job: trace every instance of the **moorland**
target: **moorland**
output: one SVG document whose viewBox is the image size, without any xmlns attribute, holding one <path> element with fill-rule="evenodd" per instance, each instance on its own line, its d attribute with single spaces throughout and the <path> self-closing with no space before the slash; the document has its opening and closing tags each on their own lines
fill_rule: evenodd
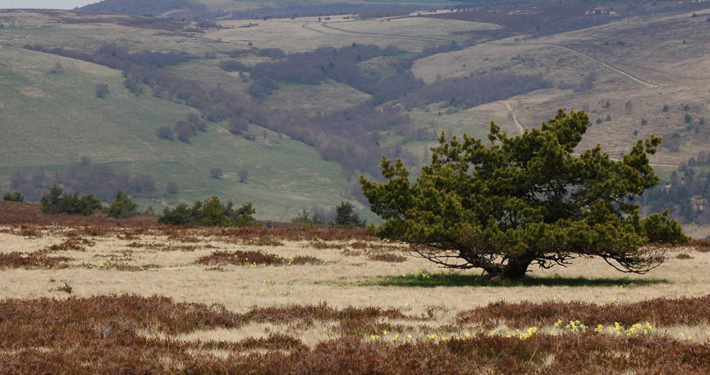
<svg viewBox="0 0 710 375">
<path fill-rule="evenodd" d="M 122 189 L 147 212 L 127 219 L 45 213 L 37 203 L 0 201 L 0 372 L 11 374 L 58 373 L 94 374 L 139 373 L 202 374 L 230 373 L 545 374 L 705 374 L 710 372 L 710 253 L 707 200 L 710 189 L 708 139 L 710 4 L 694 1 L 461 1 L 254 1 L 200 0 L 146 1 L 108 0 L 76 10 L 0 10 L 0 189 L 36 202 L 55 183 L 71 194 L 91 193 L 107 203 Z M 418 256 L 407 243 L 377 238 L 368 230 L 289 222 L 300 213 L 323 213 L 342 202 L 351 202 L 369 222 L 378 220 L 368 209 L 357 178 L 378 179 L 380 157 L 401 158 L 412 171 L 427 163 L 438 134 L 466 134 L 485 139 L 491 120 L 511 136 L 522 133 L 554 115 L 559 108 L 588 112 L 592 123 L 576 153 L 598 144 L 615 159 L 640 138 L 665 137 L 651 164 L 664 181 L 638 200 L 644 214 L 668 209 L 695 240 L 684 244 L 649 244 L 647 249 L 664 255 L 662 264 L 645 274 L 620 274 L 599 258 L 578 256 L 565 267 L 531 267 L 522 279 L 492 279 L 475 270 L 445 270 Z M 256 225 L 241 227 L 166 226 L 152 213 L 211 196 L 255 206 Z"/>
<path fill-rule="evenodd" d="M 215 373 L 509 373 L 706 373 L 709 367 L 710 301 L 707 295 L 709 254 L 707 240 L 666 249 L 666 262 L 646 275 L 620 275 L 599 259 L 579 258 L 568 267 L 546 270 L 533 267 L 525 279 L 515 282 L 489 280 L 472 271 L 448 272 L 412 255 L 405 244 L 378 240 L 365 231 L 289 226 L 274 228 L 193 228 L 158 226 L 155 217 L 143 216 L 125 220 L 42 214 L 37 204 L 1 202 L 0 242 L 0 324 L 3 334 L 0 343 L 0 359 L 4 373 Z"/>
</svg>

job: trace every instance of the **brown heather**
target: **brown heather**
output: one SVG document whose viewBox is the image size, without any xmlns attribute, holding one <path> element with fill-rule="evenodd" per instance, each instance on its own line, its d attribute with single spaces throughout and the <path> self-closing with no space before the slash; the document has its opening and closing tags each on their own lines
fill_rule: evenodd
<svg viewBox="0 0 710 375">
<path fill-rule="evenodd" d="M 53 234 L 71 237 L 78 236 L 101 237 L 115 236 L 120 239 L 129 240 L 137 239 L 143 235 L 160 235 L 167 236 L 170 241 L 189 243 L 199 243 L 211 237 L 226 238 L 260 246 L 282 246 L 285 241 L 306 241 L 323 243 L 325 248 L 332 248 L 339 245 L 328 244 L 324 242 L 343 241 L 357 241 L 363 244 L 371 242 L 370 247 L 382 247 L 374 242 L 379 241 L 365 229 L 313 228 L 308 228 L 285 226 L 271 228 L 257 227 L 191 227 L 169 226 L 129 222 L 121 223 L 97 219 L 89 224 L 70 223 L 57 226 L 50 221 L 42 224 L 6 224 L 10 228 L 8 232 L 20 234 L 25 237 L 41 237 L 45 234 Z M 88 242 L 80 244 L 91 246 Z M 70 232 L 66 232 L 69 227 Z"/>
<path fill-rule="evenodd" d="M 378 261 L 391 262 L 396 263 L 400 263 L 406 261 L 407 259 L 406 257 L 399 255 L 398 255 L 386 253 L 384 254 L 376 254 L 368 256 L 368 260 Z"/>
<path fill-rule="evenodd" d="M 82 238 L 72 232 L 69 232 L 73 235 L 68 235 L 66 240 L 58 244 L 51 245 L 46 249 L 49 251 L 63 251 L 72 250 L 81 251 L 86 250 L 85 245 L 90 247 L 95 246 L 96 242 Z"/>
<path fill-rule="evenodd" d="M 566 322 L 570 320 L 578 320 L 590 327 L 599 324 L 608 325 L 617 322 L 626 326 L 641 322 L 647 322 L 661 326 L 710 324 L 710 294 L 704 297 L 671 299 L 665 298 L 657 298 L 634 303 L 601 305 L 577 301 L 563 303 L 557 302 L 548 302 L 540 303 L 522 302 L 516 303 L 498 302 L 482 307 L 458 313 L 457 322 L 461 324 L 467 324 L 476 323 L 485 328 L 490 329 L 502 324 L 512 327 L 524 327 L 552 325 L 559 319 Z"/>
<path fill-rule="evenodd" d="M 705 239 L 707 240 L 694 240 L 689 243 L 689 247 L 694 247 L 696 251 L 702 252 L 706 252 L 710 251 L 710 240 Z"/>
<path fill-rule="evenodd" d="M 635 323 L 649 322 L 663 330 L 705 331 L 710 321 L 710 296 L 692 298 L 658 298 L 635 303 L 599 305 L 585 302 L 497 303 L 459 313 L 454 319 L 440 320 L 450 306 L 446 304 L 431 306 L 424 312 L 405 314 L 402 309 L 374 307 L 333 307 L 323 304 L 257 306 L 238 314 L 218 304 L 179 303 L 162 296 L 111 295 L 80 298 L 72 296 L 85 293 L 81 284 L 51 280 L 50 287 L 65 299 L 0 299 L 0 374 L 312 374 L 319 373 L 382 374 L 571 374 L 710 374 L 710 343 L 676 338 L 666 335 L 629 336 L 594 332 L 545 334 L 557 320 L 579 320 L 588 325 L 620 323 L 627 327 Z M 396 259 L 404 246 L 378 242 L 367 231 L 293 227 L 259 228 L 181 228 L 161 226 L 149 221 L 113 221 L 92 217 L 56 226 L 45 220 L 5 223 L 1 231 L 29 238 L 61 238 L 55 245 L 43 244 L 40 251 L 0 253 L 0 268 L 59 268 L 71 258 L 50 256 L 56 251 L 97 249 L 116 238 L 126 241 L 127 250 L 115 249 L 102 257 L 103 269 L 130 271 L 160 266 L 126 263 L 144 249 L 162 251 L 190 251 L 212 249 L 217 242 L 258 246 L 277 246 L 287 241 L 301 241 L 308 248 L 334 249 L 343 255 L 361 255 L 369 258 Z M 215 252 L 205 257 L 205 264 L 233 264 L 241 256 L 251 264 L 283 264 L 283 259 L 262 251 L 246 252 Z M 525 340 L 487 335 L 480 331 L 501 326 L 516 328 L 540 327 L 540 332 Z M 422 338 L 393 340 L 394 335 L 421 334 L 457 335 L 468 330 L 473 337 L 445 341 Z M 686 249 L 695 261 L 668 260 L 683 265 L 699 262 L 706 255 Z M 690 244 L 699 252 L 710 251 L 710 241 L 696 241 Z M 93 239 L 103 244 L 94 248 Z M 264 259 L 257 262 L 256 253 Z"/>
<path fill-rule="evenodd" d="M 60 256 L 47 256 L 43 251 L 39 251 L 28 254 L 16 252 L 6 253 L 0 253 L 0 269 L 9 268 L 55 268 L 64 266 L 63 263 L 71 260 L 71 258 Z"/>
<path fill-rule="evenodd" d="M 195 263 L 206 265 L 224 265 L 228 264 L 237 265 L 273 265 L 296 264 L 322 264 L 323 262 L 315 257 L 307 256 L 297 256 L 289 259 L 260 251 L 240 251 L 238 250 L 233 252 L 217 251 L 208 256 L 198 258 Z"/>
<path fill-rule="evenodd" d="M 0 358 L 3 374 L 69 373 L 74 374 L 132 374 L 137 373 L 208 374 L 223 373 L 246 374 L 312 374 L 335 373 L 364 374 L 469 374 L 490 373 L 513 374 L 525 373 L 558 374 L 634 373 L 639 374 L 704 374 L 710 372 L 710 345 L 675 340 L 667 336 L 639 336 L 629 337 L 597 333 L 549 335 L 539 334 L 524 340 L 479 334 L 466 339 L 443 341 L 370 341 L 363 339 L 360 332 L 343 329 L 340 337 L 309 348 L 297 338 L 281 334 L 232 342 L 220 341 L 184 341 L 173 339 L 170 335 L 204 329 L 240 327 L 250 322 L 339 321 L 346 326 L 353 322 L 377 325 L 378 319 L 410 319 L 397 310 L 374 308 L 349 308 L 337 310 L 326 305 L 256 308 L 243 314 L 232 313 L 220 306 L 189 303 L 176 303 L 165 297 L 143 297 L 125 295 L 85 298 L 19 300 L 11 299 L 0 302 Z M 678 300 L 680 314 L 687 317 L 694 305 Z M 210 349 L 227 351 L 227 357 L 211 356 Z M 480 311 L 489 315 L 498 312 L 494 304 Z M 574 307 L 575 303 L 557 303 Z M 651 304 L 665 303 L 655 299 Z"/>
</svg>

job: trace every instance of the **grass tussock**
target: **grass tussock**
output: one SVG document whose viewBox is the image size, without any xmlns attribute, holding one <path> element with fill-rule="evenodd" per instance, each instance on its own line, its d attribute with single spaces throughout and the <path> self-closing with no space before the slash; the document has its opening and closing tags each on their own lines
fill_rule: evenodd
<svg viewBox="0 0 710 375">
<path fill-rule="evenodd" d="M 260 251 L 238 251 L 233 252 L 221 251 L 215 251 L 210 255 L 201 257 L 196 260 L 196 264 L 208 265 L 212 266 L 219 265 L 256 265 L 260 266 L 271 265 L 286 265 L 321 264 L 324 262 L 312 256 L 296 256 L 292 258 L 280 257 L 282 256 L 267 253 Z"/>
</svg>

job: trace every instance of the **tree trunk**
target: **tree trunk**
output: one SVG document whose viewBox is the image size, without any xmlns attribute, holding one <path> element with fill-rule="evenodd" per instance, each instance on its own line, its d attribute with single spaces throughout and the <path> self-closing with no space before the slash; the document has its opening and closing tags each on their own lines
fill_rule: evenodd
<svg viewBox="0 0 710 375">
<path fill-rule="evenodd" d="M 534 257 L 524 256 L 510 258 L 507 264 L 503 265 L 499 265 L 494 269 L 484 269 L 490 275 L 491 279 L 498 280 L 505 279 L 518 280 L 523 278 L 526 274 L 527 269 L 534 259 Z"/>
</svg>

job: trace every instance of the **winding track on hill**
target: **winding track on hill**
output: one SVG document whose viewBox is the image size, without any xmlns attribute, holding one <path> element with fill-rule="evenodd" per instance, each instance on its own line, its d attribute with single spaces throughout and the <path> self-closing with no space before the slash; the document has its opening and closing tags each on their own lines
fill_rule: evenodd
<svg viewBox="0 0 710 375">
<path fill-rule="evenodd" d="M 525 128 L 519 121 L 516 113 L 508 101 L 505 101 L 504 103 L 506 107 L 511 114 L 514 122 L 518 128 L 520 132 L 521 135 L 525 132 Z"/>
<path fill-rule="evenodd" d="M 518 128 L 521 134 L 525 133 L 525 128 L 519 121 L 516 113 L 508 101 L 504 101 L 504 104 L 512 116 L 513 120 Z M 655 167 L 667 167 L 676 168 L 680 165 L 676 164 L 660 163 L 649 163 L 650 166 Z M 611 160 L 616 161 L 621 161 L 621 159 L 615 158 L 610 158 Z M 580 154 L 576 154 L 577 156 Z"/>
<path fill-rule="evenodd" d="M 556 46 L 567 50 L 587 58 L 603 66 L 640 84 L 649 88 L 656 88 L 659 86 L 657 84 L 644 80 L 628 72 L 616 67 L 609 64 L 583 52 L 574 49 L 560 44 L 550 43 L 543 43 L 549 45 Z"/>
<path fill-rule="evenodd" d="M 590 60 L 610 70 L 635 82 L 647 88 L 658 88 L 658 84 L 645 80 L 630 73 L 614 66 L 588 54 L 560 44 L 552 43 L 528 43 L 524 45 L 543 46 L 551 46 L 561 48 Z M 409 36 L 393 34 L 385 34 L 370 32 L 361 32 L 344 29 L 332 26 L 331 23 L 321 22 L 320 25 L 325 28 L 341 32 L 353 34 L 377 36 L 394 39 L 405 39 L 420 40 L 438 42 L 450 42 L 454 40 L 442 38 Z M 516 113 L 508 101 L 504 101 L 504 104 L 512 116 L 514 122 L 521 134 L 525 133 L 525 128 L 519 120 Z M 657 167 L 668 167 L 677 168 L 679 164 L 657 163 L 649 163 L 650 166 Z M 509 46 L 517 46 L 522 45 L 517 43 L 491 42 L 482 42 L 481 44 L 487 44 Z M 310 27 L 310 24 L 303 24 L 302 27 L 311 31 L 326 34 L 326 32 Z M 611 159 L 617 161 L 619 159 Z"/>
<path fill-rule="evenodd" d="M 398 34 L 387 34 L 371 32 L 358 31 L 354 31 L 332 26 L 333 23 L 342 23 L 353 22 L 351 21 L 343 21 L 341 22 L 324 22 L 320 23 L 322 27 L 333 30 L 346 33 L 360 35 L 375 36 L 393 39 L 399 39 L 418 40 L 434 42 L 444 42 L 448 43 L 455 42 L 455 40 L 446 38 L 434 37 L 411 36 Z M 305 25 L 302 26 L 312 31 L 316 31 L 315 29 L 306 27 Z"/>
<path fill-rule="evenodd" d="M 481 43 L 482 44 L 486 44 L 502 46 L 551 46 L 561 48 L 583 57 L 596 63 L 645 87 L 648 88 L 656 88 L 660 86 L 655 83 L 645 80 L 630 73 L 583 52 L 561 44 L 553 43 L 511 43 L 490 41 Z"/>
<path fill-rule="evenodd" d="M 564 49 L 594 62 L 645 87 L 648 88 L 657 88 L 658 84 L 645 80 L 620 68 L 614 66 L 586 53 L 564 45 L 555 43 L 529 43 L 521 44 L 490 41 L 481 43 L 482 44 L 487 44 L 509 46 L 529 45 L 536 46 L 552 46 Z M 332 23 L 345 23 L 353 21 L 343 21 L 339 22 L 321 22 L 320 25 L 324 28 L 351 34 L 376 36 L 394 39 L 402 39 L 419 40 L 435 42 L 446 42 L 450 43 L 455 41 L 453 39 L 434 37 L 411 36 L 396 34 L 386 34 L 380 33 L 349 30 L 333 26 Z M 326 34 L 325 32 L 309 26 L 308 24 L 303 24 L 302 27 L 315 32 Z M 520 124 L 516 120 L 516 125 Z"/>
</svg>

